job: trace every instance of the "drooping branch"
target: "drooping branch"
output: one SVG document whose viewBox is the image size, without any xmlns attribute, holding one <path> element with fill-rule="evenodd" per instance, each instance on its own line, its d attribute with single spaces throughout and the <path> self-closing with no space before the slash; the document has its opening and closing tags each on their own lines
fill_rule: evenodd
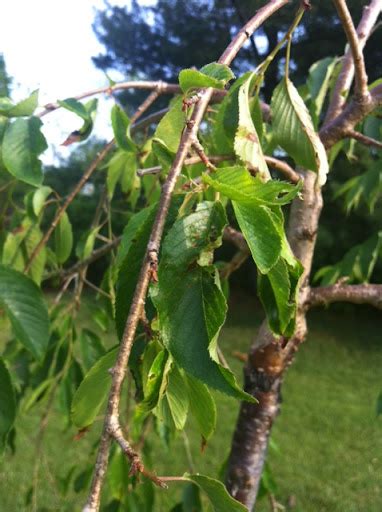
<svg viewBox="0 0 382 512">
<path fill-rule="evenodd" d="M 81 190 L 90 177 L 114 146 L 114 139 L 112 139 L 95 158 L 64 202 L 58 210 L 49 228 L 34 249 L 26 265 L 24 272 L 28 272 L 34 260 L 39 253 L 49 240 L 55 228 L 56 228 L 67 209 Z M 157 98 L 161 91 L 157 89 L 151 93 L 138 108 L 133 117 L 134 121 L 138 120 Z M 135 123 L 132 128 L 132 132 L 137 131 L 137 123 Z"/>
<path fill-rule="evenodd" d="M 114 145 L 114 140 L 111 140 L 96 157 L 73 189 L 67 197 L 65 201 L 58 210 L 48 229 L 40 241 L 35 247 L 25 267 L 24 272 L 28 272 L 29 271 L 34 260 L 49 240 L 53 232 L 59 223 L 66 210 L 91 176 L 98 166 L 112 149 Z"/>
<path fill-rule="evenodd" d="M 371 33 L 382 8 L 381 0 L 372 0 L 369 5 L 364 7 L 363 15 L 356 31 L 344 0 L 334 0 L 339 13 L 343 25 L 350 43 L 349 48 L 343 58 L 342 67 L 335 86 L 331 101 L 328 108 L 324 124 L 324 128 L 328 125 L 341 113 L 346 101 L 346 94 L 350 89 L 353 79 L 356 65 L 356 87 L 355 92 L 361 94 L 361 98 L 367 98 L 367 92 L 364 88 L 367 83 L 367 79 L 362 51 Z"/>
<path fill-rule="evenodd" d="M 213 89 L 206 89 L 201 93 L 199 101 L 196 105 L 191 118 L 187 123 L 182 135 L 175 159 L 162 190 L 156 217 L 150 237 L 127 319 L 116 362 L 112 374 L 112 383 L 100 446 L 98 452 L 96 466 L 87 503 L 84 509 L 87 512 L 96 512 L 99 508 L 101 491 L 107 466 L 110 444 L 115 426 L 119 426 L 119 405 L 122 387 L 131 350 L 134 340 L 136 329 L 144 307 L 145 299 L 151 276 L 156 269 L 160 244 L 173 190 L 192 143 L 197 136 L 199 126 L 212 95 Z M 262 7 L 257 13 L 239 32 L 219 59 L 219 63 L 229 65 L 250 36 L 263 22 L 279 9 L 288 3 L 288 0 L 272 0 Z"/>
<path fill-rule="evenodd" d="M 337 302 L 343 302 L 357 304 L 368 304 L 378 309 L 382 309 L 382 285 L 374 284 L 360 284 L 356 285 L 334 284 L 336 285 L 311 288 L 307 302 L 307 307 L 314 307 L 328 305 Z"/>
</svg>

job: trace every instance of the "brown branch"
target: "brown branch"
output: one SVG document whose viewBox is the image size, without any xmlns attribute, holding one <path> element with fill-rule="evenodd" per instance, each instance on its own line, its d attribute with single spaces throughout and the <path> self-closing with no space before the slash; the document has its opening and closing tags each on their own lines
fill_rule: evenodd
<svg viewBox="0 0 382 512">
<path fill-rule="evenodd" d="M 227 226 L 224 231 L 223 236 L 223 240 L 227 241 L 231 243 L 237 247 L 241 252 L 249 252 L 249 248 L 247 243 L 242 233 L 241 232 L 236 230 L 230 226 Z"/>
<path fill-rule="evenodd" d="M 117 238 L 95 250 L 89 257 L 81 261 L 78 261 L 77 263 L 66 269 L 61 269 L 55 270 L 42 277 L 44 281 L 52 278 L 57 277 L 61 279 L 72 276 L 76 274 L 84 267 L 88 266 L 105 255 L 118 246 L 121 240 L 121 237 L 117 237 Z"/>
<path fill-rule="evenodd" d="M 364 98 L 367 98 L 368 94 L 364 87 L 367 86 L 367 78 L 362 51 L 372 31 L 382 7 L 380 0 L 372 0 L 369 6 L 365 6 L 363 15 L 356 31 L 344 0 L 334 0 L 349 42 L 349 48 L 346 52 L 343 61 L 342 67 L 336 83 L 331 101 L 328 108 L 324 123 L 325 126 L 331 123 L 341 112 L 346 102 L 346 94 L 350 88 L 354 77 L 354 72 L 356 72 L 356 83 L 355 92 L 359 94 Z"/>
<path fill-rule="evenodd" d="M 178 84 L 172 84 L 161 81 L 128 81 L 119 83 L 112 86 L 108 86 L 102 87 L 81 93 L 73 97 L 74 99 L 79 100 L 87 98 L 95 95 L 107 93 L 107 94 L 111 94 L 115 91 L 133 89 L 160 91 L 160 94 L 176 94 L 181 92 L 180 88 Z M 62 107 L 57 103 L 50 103 L 45 106 L 44 110 L 37 115 L 37 117 L 41 117 Z"/>
<path fill-rule="evenodd" d="M 371 91 L 370 100 L 369 102 L 358 102 L 356 98 L 353 98 L 343 112 L 332 121 L 330 123 L 323 126 L 319 133 L 321 141 L 322 141 L 326 149 L 328 150 L 339 141 L 347 137 L 349 133 L 353 130 L 355 126 L 382 104 L 382 95 L 376 92 L 376 88 Z"/>
<path fill-rule="evenodd" d="M 142 177 L 149 174 L 158 174 L 162 171 L 162 167 L 159 165 L 154 167 L 138 169 L 137 172 L 138 176 Z M 233 155 L 208 155 L 208 159 L 210 163 L 217 163 L 228 160 L 233 160 L 237 157 Z M 186 159 L 183 165 L 191 165 L 199 163 L 204 160 L 200 156 L 194 156 Z"/>
<path fill-rule="evenodd" d="M 269 156 L 265 156 L 266 163 L 271 167 L 282 173 L 287 179 L 293 183 L 297 184 L 302 178 L 291 166 L 285 162 L 279 159 Z"/>
<path fill-rule="evenodd" d="M 356 304 L 368 304 L 378 309 L 382 309 L 382 285 L 374 284 L 367 284 L 351 285 L 335 284 L 337 285 L 311 288 L 307 302 L 307 307 L 314 307 L 326 305 L 337 302 L 344 302 Z"/>
<path fill-rule="evenodd" d="M 352 138 L 356 140 L 364 145 L 377 148 L 382 150 L 382 142 L 379 141 L 373 138 L 367 136 L 361 133 L 354 130 L 350 130 L 347 135 Z"/>
<path fill-rule="evenodd" d="M 248 247 L 244 251 L 240 250 L 236 252 L 231 260 L 227 262 L 224 266 L 220 271 L 220 276 L 225 279 L 228 279 L 232 273 L 239 269 L 245 262 L 248 258 L 250 254 Z"/>
<path fill-rule="evenodd" d="M 156 217 L 149 240 L 124 330 L 116 363 L 113 369 L 111 390 L 109 395 L 108 404 L 101 441 L 98 452 L 96 465 L 88 499 L 84 511 L 89 512 L 94 512 L 99 509 L 102 486 L 107 467 L 110 444 L 111 430 L 119 425 L 119 408 L 122 386 L 136 330 L 144 305 L 146 295 L 153 269 L 156 264 L 165 222 L 173 191 L 185 160 L 193 142 L 197 136 L 199 126 L 203 118 L 205 111 L 214 91 L 210 88 L 203 91 L 190 119 L 187 123 L 182 135 L 177 153 L 162 190 Z M 252 33 L 268 18 L 275 12 L 288 3 L 288 0 L 272 0 L 259 10 L 257 14 L 242 28 L 219 59 L 219 63 L 229 65 Z"/>
<path fill-rule="evenodd" d="M 29 271 L 34 260 L 39 253 L 49 240 L 54 230 L 57 226 L 68 207 L 80 191 L 101 162 L 107 155 L 114 146 L 114 140 L 111 140 L 96 157 L 81 178 L 69 195 L 67 197 L 65 201 L 58 210 L 49 228 L 34 249 L 28 261 L 24 270 L 25 273 Z"/>
<path fill-rule="evenodd" d="M 137 109 L 133 116 L 132 116 L 130 121 L 131 123 L 132 124 L 136 122 L 148 108 L 152 105 L 162 92 L 161 86 L 158 86 L 158 88 L 151 92 L 149 95 Z"/>
<path fill-rule="evenodd" d="M 355 93 L 361 97 L 366 97 L 368 94 L 368 90 L 367 85 L 368 81 L 362 49 L 359 38 L 345 0 L 334 0 L 338 15 L 340 19 L 348 40 L 353 62 L 355 77 Z"/>
<path fill-rule="evenodd" d="M 32 253 L 26 266 L 24 272 L 28 272 L 35 258 L 46 244 L 49 240 L 54 230 L 57 226 L 68 207 L 72 202 L 101 162 L 104 159 L 114 146 L 114 139 L 112 139 L 97 156 L 85 172 L 82 177 L 67 198 L 63 204 L 58 210 L 48 230 L 37 245 Z M 137 121 L 141 116 L 157 98 L 159 94 L 163 92 L 163 84 L 159 82 L 155 91 L 153 91 L 139 107 L 132 118 L 133 121 Z M 135 124 L 133 126 L 132 133 L 134 128 L 137 129 Z M 86 267 L 82 264 L 81 269 Z"/>
</svg>

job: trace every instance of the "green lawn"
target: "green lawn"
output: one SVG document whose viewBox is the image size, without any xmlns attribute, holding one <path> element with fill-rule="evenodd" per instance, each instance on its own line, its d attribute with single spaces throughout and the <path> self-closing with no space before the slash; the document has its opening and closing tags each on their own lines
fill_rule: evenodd
<svg viewBox="0 0 382 512">
<path fill-rule="evenodd" d="M 288 373 L 283 390 L 282 412 L 274 428 L 273 439 L 280 450 L 270 453 L 270 463 L 279 488 L 276 498 L 284 505 L 292 494 L 296 502 L 295 512 L 380 512 L 382 508 L 382 417 L 376 418 L 375 405 L 378 394 L 382 387 L 382 320 L 376 313 L 360 308 L 346 311 L 334 310 L 313 313 L 308 321 L 311 329 L 308 342 L 301 347 L 295 363 Z M 73 441 L 74 430 L 67 432 L 54 417 L 45 439 L 45 454 L 40 474 L 39 510 L 79 510 L 84 498 L 70 490 L 64 504 L 60 496 L 60 483 L 54 480 L 54 474 L 65 475 L 72 466 L 82 467 L 92 459 L 89 455 L 89 447 L 97 432 L 80 441 Z M 14 457 L 7 455 L 0 463 L 0 510 L 8 512 L 28 510 L 24 503 L 25 494 L 32 482 L 37 411 L 33 411 L 18 420 L 17 452 Z M 219 395 L 218 400 L 218 423 L 216 435 L 201 455 L 199 447 L 200 443 L 191 423 L 187 431 L 195 470 L 214 476 L 226 457 L 238 407 L 235 401 Z M 222 335 L 222 347 L 234 370 L 240 375 L 240 363 L 229 356 L 233 349 L 245 351 L 261 316 L 257 307 L 249 302 L 236 303 Z M 186 456 L 183 438 L 176 440 L 169 454 L 155 438 L 152 442 L 155 446 L 155 469 L 161 474 L 181 474 L 190 469 L 190 462 Z M 155 510 L 167 512 L 181 492 L 182 484 L 174 484 L 175 493 L 161 492 Z M 262 501 L 256 509 L 260 512 L 269 510 L 268 501 Z"/>
</svg>

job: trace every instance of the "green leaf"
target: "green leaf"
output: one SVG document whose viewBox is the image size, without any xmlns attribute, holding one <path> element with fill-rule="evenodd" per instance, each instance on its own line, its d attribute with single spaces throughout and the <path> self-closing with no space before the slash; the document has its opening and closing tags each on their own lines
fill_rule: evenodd
<svg viewBox="0 0 382 512">
<path fill-rule="evenodd" d="M 47 144 L 44 136 L 41 131 L 42 121 L 36 117 L 32 117 L 27 119 L 20 118 L 8 125 L 4 135 L 2 150 L 2 155 L 4 164 L 9 172 L 18 179 L 34 186 L 40 186 L 43 180 L 43 176 L 41 162 L 38 157 L 41 153 L 47 149 Z"/>
<path fill-rule="evenodd" d="M 79 129 L 72 132 L 63 144 L 65 146 L 72 144 L 74 142 L 80 142 L 86 139 L 91 134 L 93 127 L 93 123 L 98 103 L 98 99 L 93 99 L 84 104 L 83 104 L 74 98 L 70 98 L 58 101 L 58 104 L 62 107 L 74 113 L 84 121 L 83 125 Z"/>
<path fill-rule="evenodd" d="M 239 113 L 238 98 L 241 85 L 247 80 L 251 73 L 248 72 L 234 82 L 221 103 L 218 108 L 218 112 L 213 123 L 212 136 L 217 153 L 222 154 L 228 154 L 234 152 L 234 140 L 238 125 L 239 119 Z"/>
<path fill-rule="evenodd" d="M 6 312 L 10 320 L 16 338 L 33 354 L 35 358 L 41 360 L 47 348 L 49 340 L 49 323 L 48 312 L 40 290 L 33 281 L 21 273 L 0 264 L 0 303 Z"/>
<path fill-rule="evenodd" d="M 181 96 L 173 101 L 169 111 L 161 120 L 158 125 L 154 135 L 154 140 L 159 138 L 172 153 L 176 153 L 179 146 L 181 135 L 185 126 L 186 120 L 186 114 L 182 111 L 183 104 L 183 100 Z"/>
<path fill-rule="evenodd" d="M 111 112 L 111 118 L 114 135 L 117 145 L 122 151 L 136 152 L 137 148 L 135 144 L 132 140 L 130 134 L 130 121 L 127 115 L 123 109 L 118 105 L 114 105 Z"/>
<path fill-rule="evenodd" d="M 7 117 L 26 117 L 31 116 L 34 112 L 38 105 L 38 97 L 40 91 L 36 90 L 31 93 L 29 97 L 19 102 L 15 105 L 7 98 L 0 98 L 0 115 L 3 115 Z"/>
<path fill-rule="evenodd" d="M 82 366 L 85 371 L 88 371 L 96 362 L 99 359 L 105 354 L 105 349 L 103 345 L 100 337 L 90 330 L 85 328 L 81 331 L 78 342 L 80 353 L 81 358 Z"/>
<path fill-rule="evenodd" d="M 136 285 L 152 227 L 156 215 L 157 203 L 137 214 L 132 218 L 124 232 L 120 249 L 117 258 L 117 262 L 119 269 L 117 284 L 115 321 L 119 337 L 122 337 L 127 316 L 130 308 L 131 302 Z M 166 219 L 165 232 L 174 221 L 177 215 L 180 204 L 180 200 L 182 196 L 174 196 Z"/>
<path fill-rule="evenodd" d="M 125 193 L 130 192 L 133 188 L 137 178 L 136 174 L 137 162 L 136 154 L 131 152 L 123 151 L 118 151 L 109 161 L 107 173 L 107 186 L 109 198 L 112 198 L 114 193 L 115 188 L 118 182 L 120 182 L 122 190 Z"/>
<path fill-rule="evenodd" d="M 38 244 L 41 240 L 43 235 L 37 224 L 33 225 L 26 222 L 22 224 L 24 224 L 28 231 L 25 237 L 24 242 L 28 259 L 29 259 Z M 35 281 L 37 285 L 40 285 L 45 266 L 46 260 L 46 247 L 43 247 L 34 259 L 31 266 L 28 275 Z"/>
<path fill-rule="evenodd" d="M 137 406 L 135 412 L 134 420 L 138 421 L 157 405 L 158 400 L 160 397 L 160 391 L 164 377 L 164 373 L 168 357 L 168 354 L 166 350 L 161 350 L 156 356 L 151 365 L 149 372 L 148 372 L 144 395 L 144 399 Z"/>
<path fill-rule="evenodd" d="M 234 143 L 234 149 L 237 156 L 250 168 L 256 171 L 262 181 L 268 181 L 271 177 L 267 165 L 265 161 L 257 132 L 254 123 L 252 119 L 249 100 L 249 94 L 250 88 L 253 78 L 256 78 L 256 74 L 253 72 L 240 88 L 238 97 L 239 107 L 239 121 Z"/>
<path fill-rule="evenodd" d="M 132 246 L 136 241 L 138 231 L 141 229 L 155 208 L 155 205 L 152 205 L 141 210 L 132 216 L 128 222 L 124 229 L 116 258 L 116 265 L 118 269 L 123 262 Z"/>
<path fill-rule="evenodd" d="M 114 366 L 119 347 L 116 347 L 110 351 L 98 360 L 85 376 L 79 387 L 76 391 L 73 398 L 71 413 L 72 420 L 78 429 L 82 429 L 90 426 L 96 418 L 108 394 L 111 383 L 111 375 L 109 370 Z"/>
<path fill-rule="evenodd" d="M 167 266 L 163 257 L 158 273 L 159 283 L 152 292 L 152 298 L 158 312 L 161 336 L 166 347 L 179 367 L 211 387 L 236 398 L 248 400 L 253 399 L 239 388 L 233 374 L 217 362 L 215 346 L 216 339 L 225 320 L 226 310 L 225 298 L 217 285 L 211 270 L 197 266 L 191 269 Z"/>
<path fill-rule="evenodd" d="M 168 382 L 166 391 L 166 395 L 171 413 L 175 426 L 179 430 L 183 430 L 187 419 L 189 404 L 189 397 L 187 392 L 186 383 L 179 369 L 174 364 L 168 376 Z"/>
<path fill-rule="evenodd" d="M 211 437 L 215 430 L 216 426 L 216 417 L 217 415 L 215 402 L 207 386 L 198 380 L 188 375 L 187 379 L 189 402 L 190 411 L 196 421 L 204 439 L 207 440 Z"/>
<path fill-rule="evenodd" d="M 235 78 L 235 76 L 231 70 L 227 65 L 216 63 L 210 63 L 200 69 L 200 71 L 192 69 L 188 69 L 182 70 L 179 74 L 179 83 L 182 90 L 185 93 L 192 89 L 196 89 L 212 87 L 216 89 L 223 89 L 227 82 Z"/>
<path fill-rule="evenodd" d="M 271 329 L 276 335 L 284 335 L 288 337 L 293 334 L 295 327 L 296 303 L 297 286 L 303 270 L 299 263 L 295 268 L 289 266 L 284 260 L 280 258 L 275 266 L 265 275 L 259 275 L 258 282 L 258 293 L 267 315 L 268 322 Z"/>
<path fill-rule="evenodd" d="M 347 214 L 353 209 L 360 207 L 361 200 L 368 206 L 371 213 L 374 211 L 375 205 L 378 199 L 382 194 L 382 171 L 380 162 L 376 161 L 367 171 L 360 175 L 352 178 L 339 187 L 333 197 L 344 197 Z"/>
<path fill-rule="evenodd" d="M 272 116 L 272 124 L 274 128 L 274 136 L 277 143 L 294 159 L 297 164 L 314 171 L 318 173 L 318 181 L 321 186 L 326 182 L 326 178 L 329 168 L 325 149 L 318 135 L 315 131 L 310 115 L 304 103 L 297 90 L 288 78 L 284 77 L 274 91 L 271 102 Z"/>
<path fill-rule="evenodd" d="M 275 180 L 270 180 L 265 183 L 258 177 L 252 177 L 246 168 L 238 166 L 218 168 L 212 175 L 202 174 L 203 181 L 207 183 L 217 190 L 231 199 L 247 205 L 283 205 L 289 203 L 297 194 L 301 189 L 302 182 L 295 186 L 286 182 Z"/>
<path fill-rule="evenodd" d="M 93 251 L 95 243 L 98 233 L 100 229 L 100 226 L 97 226 L 86 232 L 82 235 L 76 247 L 76 255 L 79 259 L 84 260 L 90 256 Z"/>
<path fill-rule="evenodd" d="M 236 500 L 230 496 L 222 482 L 200 474 L 191 474 L 185 473 L 184 478 L 196 484 L 208 497 L 215 512 L 247 512 L 247 508 Z"/>
<path fill-rule="evenodd" d="M 200 492 L 198 487 L 195 484 L 191 483 L 184 487 L 183 491 L 182 496 L 181 512 L 202 512 L 203 509 L 200 497 Z M 172 508 L 171 512 L 174 512 Z"/>
<path fill-rule="evenodd" d="M 320 281 L 323 286 L 335 284 L 338 279 L 346 276 L 349 283 L 356 282 L 368 282 L 372 275 L 376 263 L 382 247 L 382 230 L 362 243 L 351 248 L 337 264 L 324 267 L 317 272 L 314 277 L 314 281 Z"/>
<path fill-rule="evenodd" d="M 250 206 L 233 201 L 233 205 L 236 217 L 241 230 L 247 242 L 254 260 L 259 270 L 263 274 L 269 272 L 278 260 L 281 253 L 282 245 L 282 238 L 276 225 L 270 210 L 265 206 L 258 206 L 254 205 Z"/>
<path fill-rule="evenodd" d="M 16 401 L 14 389 L 12 384 L 11 377 L 2 357 L 0 357 L 0 453 L 3 451 L 6 443 L 7 436 L 14 423 L 16 415 Z"/>
<path fill-rule="evenodd" d="M 55 251 L 57 262 L 61 264 L 65 262 L 69 257 L 71 253 L 73 245 L 73 236 L 72 227 L 68 216 L 66 212 L 64 212 L 55 230 Z"/>
<path fill-rule="evenodd" d="M 89 117 L 89 115 L 84 105 L 79 101 L 74 98 L 68 98 L 64 100 L 58 100 L 57 104 L 75 114 L 85 121 L 87 121 Z"/>
<path fill-rule="evenodd" d="M 48 197 L 53 191 L 51 187 L 47 186 L 43 186 L 39 188 L 34 192 L 32 201 L 33 209 L 35 215 L 37 218 L 43 209 L 46 201 Z"/>
<path fill-rule="evenodd" d="M 183 267 L 197 260 L 202 251 L 211 251 L 221 245 L 222 239 L 222 232 L 227 222 L 224 208 L 220 202 L 213 203 L 207 202 L 198 204 L 196 211 L 187 216 L 177 220 L 168 234 L 163 249 L 163 257 L 168 265 Z"/>
<path fill-rule="evenodd" d="M 315 121 L 315 125 L 317 126 L 318 122 L 330 84 L 330 81 L 338 61 L 337 57 L 328 57 L 315 62 L 309 69 L 309 74 L 307 83 L 313 105 L 313 117 Z"/>
</svg>

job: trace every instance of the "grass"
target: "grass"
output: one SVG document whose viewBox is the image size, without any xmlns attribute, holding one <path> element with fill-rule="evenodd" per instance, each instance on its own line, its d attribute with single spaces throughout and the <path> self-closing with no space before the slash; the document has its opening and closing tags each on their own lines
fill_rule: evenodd
<svg viewBox="0 0 382 512">
<path fill-rule="evenodd" d="M 278 485 L 277 500 L 285 505 L 289 497 L 293 496 L 296 503 L 293 512 L 379 512 L 382 508 L 382 418 L 377 419 L 375 413 L 376 398 L 382 387 L 382 370 L 381 319 L 373 312 L 359 308 L 346 310 L 333 309 L 312 314 L 309 319 L 310 332 L 309 339 L 301 348 L 284 384 L 282 413 L 276 423 L 272 437 L 279 449 L 270 453 L 269 461 Z M 45 439 L 38 498 L 40 510 L 79 510 L 84 498 L 83 494 L 75 494 L 71 487 L 64 504 L 58 488 L 64 483 L 55 481 L 53 475 L 63 476 L 73 467 L 81 468 L 93 460 L 89 448 L 97 432 L 80 441 L 73 441 L 74 430 L 67 432 L 54 416 Z M 11 512 L 29 510 L 25 503 L 25 495 L 31 484 L 34 459 L 34 440 L 38 419 L 37 410 L 19 418 L 17 426 L 17 450 L 15 456 L 6 455 L 0 463 L 0 511 Z M 204 454 L 200 454 L 200 441 L 191 422 L 187 431 L 192 460 L 197 471 L 214 476 L 226 458 L 238 407 L 237 402 L 217 394 L 218 422 L 216 434 L 209 444 Z M 240 378 L 241 363 L 229 357 L 232 349 L 245 351 L 261 318 L 253 313 L 259 308 L 248 301 L 235 303 L 222 336 L 221 345 L 233 369 Z M 190 461 L 185 452 L 184 441 L 182 437 L 175 441 L 169 454 L 154 437 L 154 468 L 161 474 L 180 474 L 190 469 Z M 182 484 L 174 484 L 170 493 L 160 492 L 155 511 L 167 512 L 180 496 Z M 257 512 L 270 510 L 265 499 L 258 504 Z"/>
</svg>

